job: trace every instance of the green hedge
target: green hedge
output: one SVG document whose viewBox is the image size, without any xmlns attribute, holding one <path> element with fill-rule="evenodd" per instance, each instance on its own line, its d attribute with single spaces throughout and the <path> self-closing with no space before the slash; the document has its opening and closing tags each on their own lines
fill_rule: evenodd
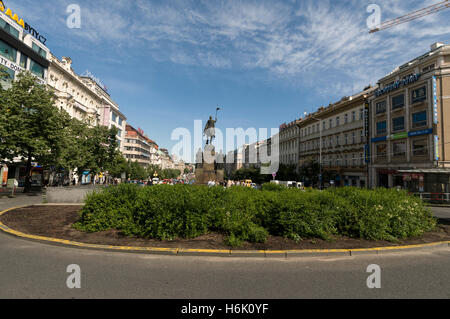
<svg viewBox="0 0 450 319">
<path fill-rule="evenodd" d="M 418 199 L 404 192 L 391 189 L 366 190 L 348 187 L 321 191 L 302 191 L 297 189 L 278 187 L 265 187 L 261 190 L 238 187 L 229 188 L 182 185 L 161 185 L 149 187 L 141 187 L 130 184 L 109 187 L 101 191 L 88 195 L 79 220 L 74 226 L 78 229 L 90 232 L 104 231 L 112 228 L 120 230 L 126 235 L 169 240 L 179 237 L 184 238 L 194 238 L 209 232 L 218 232 L 226 234 L 226 243 L 231 246 L 239 246 L 244 241 L 264 243 L 269 234 L 297 240 L 308 238 L 319 238 L 329 240 L 336 235 L 375 240 L 387 240 L 392 241 L 419 236 L 435 227 L 436 222 L 428 208 Z"/>
</svg>

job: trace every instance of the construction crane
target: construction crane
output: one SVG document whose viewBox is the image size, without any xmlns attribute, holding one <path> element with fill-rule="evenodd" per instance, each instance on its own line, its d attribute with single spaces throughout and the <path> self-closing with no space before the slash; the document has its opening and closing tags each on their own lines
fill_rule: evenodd
<svg viewBox="0 0 450 319">
<path fill-rule="evenodd" d="M 425 8 L 421 9 L 391 20 L 386 21 L 382 23 L 378 26 L 368 32 L 373 33 L 387 29 L 407 22 L 441 11 L 450 8 L 450 4 L 449 0 L 444 1 L 440 2 Z"/>
</svg>

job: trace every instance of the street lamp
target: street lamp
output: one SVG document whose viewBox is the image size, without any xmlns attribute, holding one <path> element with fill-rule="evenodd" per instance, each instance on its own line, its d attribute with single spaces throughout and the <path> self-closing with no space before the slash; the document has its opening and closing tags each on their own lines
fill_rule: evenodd
<svg viewBox="0 0 450 319">
<path fill-rule="evenodd" d="M 318 119 L 311 115 L 308 115 L 307 112 L 304 112 L 304 116 L 308 116 L 315 120 L 319 122 L 319 130 L 320 134 L 319 141 L 319 161 L 320 173 L 319 177 L 320 183 L 320 189 L 322 189 L 323 180 L 322 171 L 322 124 L 320 119 Z"/>
</svg>

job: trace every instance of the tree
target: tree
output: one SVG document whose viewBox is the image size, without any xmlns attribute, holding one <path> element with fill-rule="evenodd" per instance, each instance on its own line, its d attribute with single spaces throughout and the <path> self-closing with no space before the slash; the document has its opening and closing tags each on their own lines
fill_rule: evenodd
<svg viewBox="0 0 450 319">
<path fill-rule="evenodd" d="M 26 161 L 26 172 L 24 193 L 31 191 L 31 170 L 33 161 L 39 162 L 41 166 L 48 167 L 51 165 L 56 165 L 62 150 L 62 137 L 61 132 L 64 131 L 70 122 L 66 114 L 58 110 L 54 105 L 55 95 L 43 85 L 39 83 L 38 79 L 27 71 L 20 73 L 10 89 L 1 91 L 0 109 L 5 111 L 4 115 L 0 118 L 0 126 L 6 125 L 7 134 L 2 131 L 2 146 L 0 152 L 1 156 L 12 160 L 16 156 L 20 157 Z"/>
<path fill-rule="evenodd" d="M 116 128 L 109 129 L 103 126 L 90 126 L 90 119 L 85 119 L 81 121 L 77 119 L 70 119 L 70 123 L 61 134 L 63 135 L 63 150 L 59 160 L 59 167 L 69 170 L 73 170 L 77 169 L 77 173 L 80 178 L 84 169 L 88 169 L 94 174 L 107 171 L 113 171 L 114 177 L 120 177 L 126 166 L 126 161 L 117 149 Z"/>
<path fill-rule="evenodd" d="M 127 173 L 128 177 L 132 179 L 133 180 L 147 180 L 149 176 L 148 171 L 142 165 L 137 162 L 133 161 L 133 162 L 129 160 L 128 163 L 128 169 Z"/>
<path fill-rule="evenodd" d="M 13 139 L 9 136 L 14 128 L 11 124 L 10 118 L 12 114 L 11 109 L 6 102 L 6 92 L 3 88 L 0 81 L 0 159 L 12 159 L 14 153 L 13 150 L 15 147 Z M 9 74 L 5 71 L 3 66 L 0 66 L 0 79 L 5 80 L 9 78 Z"/>
<path fill-rule="evenodd" d="M 106 169 L 113 178 L 121 178 L 122 174 L 123 173 L 127 173 L 128 167 L 128 163 L 122 154 L 118 151 L 117 151 L 115 155 L 113 157 L 111 162 L 107 165 Z"/>
<path fill-rule="evenodd" d="M 266 182 L 269 182 L 272 177 L 271 175 L 264 175 L 260 173 L 260 169 L 256 168 L 241 168 L 231 174 L 231 179 L 234 180 L 253 180 L 251 181 L 258 184 L 262 184 Z"/>
<path fill-rule="evenodd" d="M 277 173 L 276 179 L 282 181 L 299 181 L 301 180 L 301 176 L 296 172 L 296 167 L 297 166 L 293 165 L 280 164 L 279 169 Z"/>
</svg>

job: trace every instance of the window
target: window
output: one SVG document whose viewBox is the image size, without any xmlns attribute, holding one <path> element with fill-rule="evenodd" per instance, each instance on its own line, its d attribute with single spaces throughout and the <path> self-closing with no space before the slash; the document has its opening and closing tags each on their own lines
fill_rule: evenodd
<svg viewBox="0 0 450 319">
<path fill-rule="evenodd" d="M 33 42 L 32 45 L 32 49 L 40 55 L 45 58 L 46 58 L 47 54 L 47 52 L 39 46 L 37 45 Z"/>
<path fill-rule="evenodd" d="M 393 131 L 400 131 L 405 129 L 404 117 L 402 116 L 403 117 L 394 118 L 393 121 Z"/>
<path fill-rule="evenodd" d="M 406 143 L 404 142 L 395 142 L 397 143 L 393 143 L 393 156 L 403 157 L 406 156 Z"/>
<path fill-rule="evenodd" d="M 376 114 L 378 114 L 385 113 L 386 111 L 386 101 L 380 101 L 382 102 L 377 102 L 376 105 Z"/>
<path fill-rule="evenodd" d="M 416 140 L 412 141 L 412 145 L 413 153 L 414 156 L 424 156 L 428 155 L 427 139 L 418 139 L 420 140 Z"/>
<path fill-rule="evenodd" d="M 122 123 L 123 121 L 121 117 L 119 117 L 119 121 L 118 122 L 119 126 L 122 126 Z"/>
<path fill-rule="evenodd" d="M 423 87 L 416 89 L 412 91 L 412 103 L 416 103 L 425 101 L 427 97 L 426 90 L 426 86 L 423 86 Z"/>
<path fill-rule="evenodd" d="M 356 112 L 354 111 L 352 111 L 352 122 L 356 121 Z"/>
<path fill-rule="evenodd" d="M 339 126 L 340 124 L 340 117 L 337 117 L 336 120 L 336 126 Z"/>
<path fill-rule="evenodd" d="M 364 109 L 361 108 L 360 111 L 360 120 L 363 120 L 364 118 Z"/>
<path fill-rule="evenodd" d="M 386 134 L 387 130 L 386 125 L 386 121 L 381 121 L 383 122 L 377 122 L 376 126 L 377 130 L 377 135 L 379 135 Z"/>
<path fill-rule="evenodd" d="M 422 72 L 425 73 L 431 70 L 434 70 L 435 68 L 435 64 L 431 64 L 433 65 L 430 65 L 422 69 Z"/>
<path fill-rule="evenodd" d="M 330 119 L 329 122 L 329 128 L 331 129 L 333 127 L 332 123 L 332 119 Z"/>
<path fill-rule="evenodd" d="M 12 26 L 8 23 L 2 19 L 0 17 L 0 28 L 4 30 L 16 38 L 19 38 L 19 31 Z"/>
<path fill-rule="evenodd" d="M 347 124 L 348 122 L 348 114 L 345 114 L 344 119 L 344 124 Z"/>
<path fill-rule="evenodd" d="M 394 109 L 400 108 L 404 106 L 404 94 L 402 94 L 392 98 L 392 110 L 396 110 Z"/>
<path fill-rule="evenodd" d="M 422 127 L 427 125 L 427 112 L 425 111 L 421 111 L 423 112 L 413 113 L 412 116 L 412 127 L 415 128 Z"/>
<path fill-rule="evenodd" d="M 326 129 L 326 122 L 325 121 L 321 124 L 323 124 L 322 127 L 323 125 L 322 130 L 325 131 Z"/>
<path fill-rule="evenodd" d="M 378 158 L 386 158 L 387 156 L 387 144 L 379 144 L 377 145 L 376 146 L 376 153 Z"/>
<path fill-rule="evenodd" d="M 0 70 L 4 72 L 0 78 L 0 84 L 3 89 L 7 89 L 11 88 L 13 80 L 14 80 L 15 72 L 3 66 L 0 66 Z"/>
<path fill-rule="evenodd" d="M 1 40 L 0 41 L 0 55 L 10 60 L 11 61 L 16 62 L 17 54 L 17 50 L 10 46 L 6 43 Z"/>
<path fill-rule="evenodd" d="M 355 132 L 352 132 L 352 144 L 356 144 L 356 136 Z"/>
<path fill-rule="evenodd" d="M 42 66 L 36 62 L 34 60 L 30 59 L 30 69 L 31 73 L 32 73 L 37 76 L 41 78 L 44 78 L 44 74 L 45 70 L 43 66 Z"/>
<path fill-rule="evenodd" d="M 348 143 L 348 134 L 345 134 L 345 137 L 344 142 L 345 140 L 344 144 L 347 145 Z"/>
<path fill-rule="evenodd" d="M 117 117 L 118 116 L 114 113 L 112 113 L 112 122 L 116 123 Z"/>
</svg>

